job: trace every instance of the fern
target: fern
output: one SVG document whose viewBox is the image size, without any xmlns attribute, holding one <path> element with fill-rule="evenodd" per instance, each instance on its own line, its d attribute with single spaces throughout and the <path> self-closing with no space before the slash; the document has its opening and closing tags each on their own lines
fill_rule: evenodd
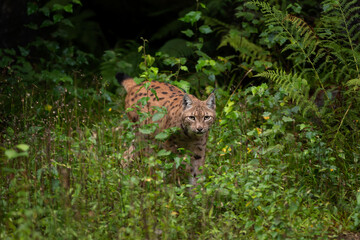
<svg viewBox="0 0 360 240">
<path fill-rule="evenodd" d="M 251 4 L 259 7 L 265 18 L 266 31 L 269 36 L 273 36 L 279 45 L 283 47 L 282 51 L 288 54 L 287 59 L 292 62 L 292 69 L 287 74 L 284 70 L 269 71 L 258 74 L 257 76 L 267 78 L 276 82 L 278 86 L 286 90 L 296 104 L 300 106 L 304 115 L 310 112 L 315 113 L 321 120 L 325 133 L 334 140 L 338 139 L 355 138 L 357 129 L 353 122 L 359 119 L 358 104 L 360 100 L 360 47 L 359 18 L 360 8 L 357 0 L 326 0 L 322 1 L 323 11 L 322 16 L 316 27 L 311 27 L 300 18 L 288 14 L 270 6 L 268 3 L 255 0 Z M 317 98 L 324 98 L 322 105 L 320 110 L 316 104 Z M 313 93 L 310 98 L 309 92 Z"/>
<path fill-rule="evenodd" d="M 250 41 L 245 37 L 241 36 L 240 32 L 234 29 L 230 29 L 230 31 L 225 35 L 223 37 L 220 44 L 219 44 L 218 48 L 229 45 L 230 46 L 235 50 L 239 52 L 240 52 L 240 58 L 244 61 L 252 65 L 253 65 L 256 60 L 260 60 L 265 61 L 269 59 L 269 52 L 262 48 L 262 47 L 255 44 Z"/>
<path fill-rule="evenodd" d="M 312 28 L 305 22 L 301 19 L 283 12 L 274 7 L 271 7 L 268 3 L 257 1 L 251 2 L 260 8 L 266 19 L 267 32 L 269 35 L 273 35 L 280 45 L 286 45 L 281 52 L 291 52 L 287 58 L 293 62 L 296 69 L 307 69 L 302 74 L 306 73 L 310 70 L 318 86 L 324 89 L 324 86 L 321 80 L 315 63 L 323 56 L 324 50 L 318 50 L 319 46 L 318 37 Z M 311 82 L 312 85 L 316 84 Z M 313 78 L 307 77 L 309 79 Z"/>
<path fill-rule="evenodd" d="M 356 79 L 352 79 L 347 82 L 346 85 L 353 88 L 354 92 L 358 91 L 360 88 L 360 79 L 358 78 Z"/>
<path fill-rule="evenodd" d="M 277 83 L 280 88 L 284 89 L 288 93 L 290 97 L 301 109 L 304 116 L 310 111 L 316 114 L 319 118 L 321 115 L 317 107 L 313 98 L 309 98 L 310 87 L 307 80 L 300 77 L 296 74 L 289 74 L 284 71 L 280 70 L 270 70 L 256 75 L 255 77 L 264 77 L 269 79 Z"/>
<path fill-rule="evenodd" d="M 359 51 L 360 27 L 360 23 L 358 20 L 360 17 L 360 8 L 357 4 L 358 0 L 344 1 L 340 1 L 336 4 L 331 0 L 326 0 L 322 3 L 326 11 L 321 20 L 324 24 L 324 28 L 319 30 L 327 31 L 325 43 L 325 46 L 330 49 L 331 54 L 346 67 L 349 71 L 346 75 L 346 71 L 341 75 L 343 79 L 348 80 L 356 77 L 360 79 L 360 55 Z"/>
<path fill-rule="evenodd" d="M 270 52 L 266 50 L 262 47 L 252 42 L 249 38 L 245 37 L 246 30 L 242 30 L 237 26 L 231 25 L 214 18 L 204 16 L 203 18 L 206 24 L 212 26 L 212 29 L 219 35 L 223 35 L 220 44 L 218 45 L 218 49 L 227 46 L 229 46 L 239 53 L 238 57 L 241 62 L 240 66 L 248 71 L 250 66 L 258 65 L 254 69 L 268 67 L 272 65 L 271 57 L 270 56 Z"/>
</svg>

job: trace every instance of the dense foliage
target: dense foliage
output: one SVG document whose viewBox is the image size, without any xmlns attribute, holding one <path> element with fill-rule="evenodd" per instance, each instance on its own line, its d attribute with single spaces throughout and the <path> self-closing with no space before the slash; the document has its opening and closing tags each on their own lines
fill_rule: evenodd
<svg viewBox="0 0 360 240">
<path fill-rule="evenodd" d="M 27 13 L 31 20 L 25 27 L 38 34 L 26 44 L 0 49 L 1 84 L 0 89 L 0 239 L 289 239 L 357 239 L 360 229 L 360 180 L 359 176 L 360 142 L 360 40 L 359 3 L 355 0 L 300 1 L 281 1 L 212 0 L 195 2 L 193 8 L 184 10 L 179 18 L 154 33 L 154 38 L 164 39 L 164 45 L 153 50 L 149 39 L 121 41 L 112 49 L 105 50 L 99 59 L 97 45 L 103 37 L 82 28 L 97 29 L 86 12 L 81 12 L 82 4 L 79 0 L 53 0 L 49 1 L 27 1 Z M 210 134 L 204 176 L 193 190 L 183 175 L 183 159 L 152 144 L 136 146 L 140 156 L 129 162 L 123 157 L 134 140 L 136 130 L 149 135 L 155 131 L 156 124 L 142 126 L 139 130 L 126 116 L 124 105 L 125 92 L 114 79 L 118 71 L 137 77 L 138 81 L 167 81 L 201 98 L 216 89 L 218 119 Z M 160 142 L 167 138 L 172 129 L 155 136 Z M 159 119 L 167 112 L 160 108 L 152 118 Z M 149 146 L 154 149 L 151 156 L 141 153 Z"/>
</svg>

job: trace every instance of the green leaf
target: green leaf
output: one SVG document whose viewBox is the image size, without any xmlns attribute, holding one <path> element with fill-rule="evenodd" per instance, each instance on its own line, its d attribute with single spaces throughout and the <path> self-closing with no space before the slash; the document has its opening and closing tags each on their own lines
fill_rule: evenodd
<svg viewBox="0 0 360 240">
<path fill-rule="evenodd" d="M 282 120 L 285 122 L 293 122 L 294 120 L 295 119 L 285 116 L 283 116 Z"/>
<path fill-rule="evenodd" d="M 154 133 L 157 127 L 155 124 L 150 124 L 148 125 L 144 125 L 143 127 L 139 128 L 139 130 L 142 134 L 146 134 L 146 135 Z"/>
<path fill-rule="evenodd" d="M 143 78 L 135 77 L 134 80 L 134 82 L 138 85 L 146 80 L 147 79 Z"/>
<path fill-rule="evenodd" d="M 73 83 L 73 79 L 69 76 L 62 76 L 64 77 L 60 77 L 58 80 L 59 82 L 68 83 L 72 84 Z"/>
<path fill-rule="evenodd" d="M 140 128 L 139 131 L 144 134 L 150 134 L 154 132 L 150 129 L 148 129 Z"/>
<path fill-rule="evenodd" d="M 156 90 L 153 88 L 150 89 L 151 93 L 153 93 L 156 98 L 157 102 L 158 100 L 158 98 Z"/>
<path fill-rule="evenodd" d="M 208 34 L 212 32 L 212 28 L 211 30 L 210 26 L 206 25 L 202 25 L 201 27 L 200 25 L 199 31 L 204 34 Z"/>
<path fill-rule="evenodd" d="M 24 152 L 29 150 L 29 145 L 25 144 L 18 144 L 16 147 L 22 151 L 24 151 Z"/>
<path fill-rule="evenodd" d="M 81 1 L 79 0 L 72 0 L 72 2 L 77 4 L 82 5 Z"/>
<path fill-rule="evenodd" d="M 295 13 L 300 14 L 302 9 L 302 7 L 297 3 L 292 4 L 290 3 L 287 7 L 287 9 L 292 9 Z"/>
<path fill-rule="evenodd" d="M 50 15 L 50 9 L 49 8 L 45 6 L 46 7 L 42 7 L 40 10 L 45 16 L 49 17 Z"/>
<path fill-rule="evenodd" d="M 190 88 L 190 83 L 186 81 L 182 80 L 178 81 L 174 81 L 173 84 L 174 85 L 180 88 L 186 92 L 189 92 Z"/>
<path fill-rule="evenodd" d="M 180 157 L 175 157 L 174 160 L 176 169 L 181 165 L 182 161 Z"/>
<path fill-rule="evenodd" d="M 199 11 L 191 11 L 188 13 L 183 17 L 179 19 L 179 20 L 183 21 L 187 23 L 191 23 L 192 26 L 195 22 L 197 22 L 201 17 L 201 12 Z"/>
<path fill-rule="evenodd" d="M 360 78 L 355 78 L 357 79 L 352 79 L 347 81 L 346 85 L 349 86 L 355 86 L 360 87 Z"/>
<path fill-rule="evenodd" d="M 164 132 L 161 132 L 155 136 L 155 139 L 159 140 L 163 140 L 167 139 L 170 135 L 171 134 L 167 131 L 162 131 Z"/>
<path fill-rule="evenodd" d="M 272 114 L 269 112 L 264 112 L 262 116 L 264 117 L 268 117 Z"/>
<path fill-rule="evenodd" d="M 38 10 L 38 5 L 36 3 L 32 2 L 28 2 L 27 7 L 27 14 L 30 15 L 31 15 L 37 12 Z"/>
<path fill-rule="evenodd" d="M 20 46 L 18 46 L 21 56 L 24 56 L 25 57 L 29 55 L 30 51 L 30 50 Z"/>
<path fill-rule="evenodd" d="M 225 106 L 223 111 L 227 114 L 228 114 L 232 111 L 233 107 L 232 106 L 236 103 L 233 101 L 228 101 L 227 105 Z"/>
<path fill-rule="evenodd" d="M 50 26 L 54 24 L 52 21 L 48 20 L 44 20 L 41 25 L 40 28 L 41 26 L 41 28 Z"/>
<path fill-rule="evenodd" d="M 74 27 L 73 23 L 68 19 L 64 19 L 62 22 L 62 24 L 66 25 L 70 27 Z"/>
<path fill-rule="evenodd" d="M 157 112 L 153 115 L 152 120 L 154 122 L 155 122 L 161 119 L 165 116 L 165 114 L 161 112 Z"/>
<path fill-rule="evenodd" d="M 162 149 L 156 154 L 159 156 L 167 156 L 171 154 L 171 151 L 168 151 L 164 149 Z"/>
<path fill-rule="evenodd" d="M 181 66 L 180 69 L 184 71 L 188 72 L 188 70 L 187 66 Z"/>
<path fill-rule="evenodd" d="M 5 151 L 5 155 L 8 159 L 12 159 L 17 157 L 18 155 L 18 154 L 15 150 L 11 149 L 9 149 Z"/>
<path fill-rule="evenodd" d="M 188 37 L 192 37 L 194 34 L 194 32 L 190 29 L 188 29 L 184 31 L 180 31 L 183 33 Z"/>
<path fill-rule="evenodd" d="M 230 119 L 240 119 L 240 113 L 237 111 L 232 111 L 228 113 L 227 113 L 226 117 Z"/>
<path fill-rule="evenodd" d="M 52 10 L 55 11 L 63 10 L 64 6 L 60 4 L 54 4 Z"/>
<path fill-rule="evenodd" d="M 64 18 L 63 15 L 59 14 L 55 14 L 53 17 L 54 24 L 55 23 L 59 22 Z"/>
<path fill-rule="evenodd" d="M 22 157 L 22 156 L 26 157 L 28 156 L 28 152 L 24 152 L 18 153 L 13 149 L 7 149 L 5 152 L 5 156 L 9 159 L 13 159 L 18 157 Z M 18 144 L 17 148 L 19 146 Z M 25 145 L 24 143 L 23 145 Z"/>
<path fill-rule="evenodd" d="M 138 104 L 142 106 L 145 106 L 148 102 L 150 98 L 151 97 L 143 97 L 137 101 Z"/>
<path fill-rule="evenodd" d="M 67 4 L 69 5 L 64 6 L 64 10 L 67 12 L 72 13 L 73 11 L 73 5 L 71 4 Z"/>
</svg>

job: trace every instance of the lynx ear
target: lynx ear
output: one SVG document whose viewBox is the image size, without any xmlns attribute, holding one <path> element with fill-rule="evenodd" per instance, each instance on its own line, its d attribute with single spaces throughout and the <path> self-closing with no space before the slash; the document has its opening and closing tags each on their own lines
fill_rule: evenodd
<svg viewBox="0 0 360 240">
<path fill-rule="evenodd" d="M 212 92 L 206 101 L 206 103 L 207 107 L 213 110 L 215 110 L 216 106 L 215 98 L 215 94 L 213 93 Z"/>
<path fill-rule="evenodd" d="M 189 94 L 184 94 L 183 101 L 182 100 L 183 110 L 185 110 L 191 108 L 193 103 L 191 99 L 188 95 Z"/>
</svg>

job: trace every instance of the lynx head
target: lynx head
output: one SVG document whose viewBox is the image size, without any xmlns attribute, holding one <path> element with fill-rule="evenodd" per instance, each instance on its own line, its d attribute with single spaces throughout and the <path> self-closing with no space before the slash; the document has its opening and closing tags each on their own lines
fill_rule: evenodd
<svg viewBox="0 0 360 240">
<path fill-rule="evenodd" d="M 216 115 L 215 109 L 216 107 L 215 100 L 215 96 L 212 92 L 206 101 L 201 101 L 193 97 L 191 98 L 189 95 L 185 94 L 183 98 L 182 104 L 183 108 L 182 117 L 182 126 L 185 132 L 186 133 L 193 136 L 201 136 L 209 131 L 210 126 L 214 123 Z"/>
</svg>

